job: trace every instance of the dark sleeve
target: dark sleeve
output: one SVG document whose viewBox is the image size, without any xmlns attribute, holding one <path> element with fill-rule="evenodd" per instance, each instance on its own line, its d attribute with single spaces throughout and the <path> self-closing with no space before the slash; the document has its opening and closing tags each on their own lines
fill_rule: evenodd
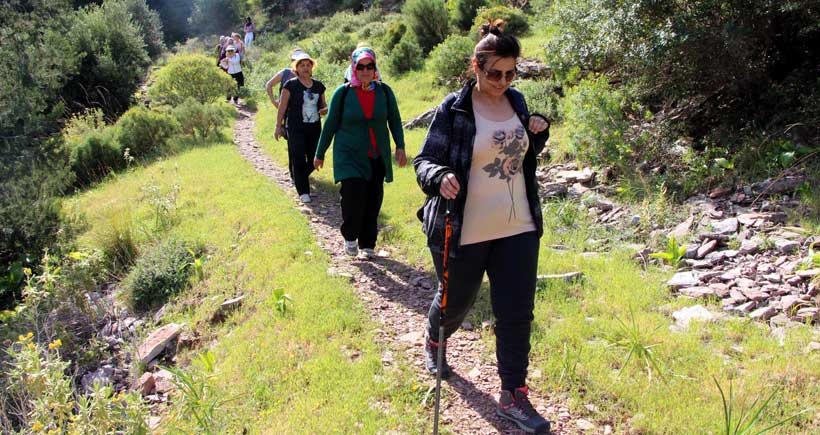
<svg viewBox="0 0 820 435">
<path fill-rule="evenodd" d="M 536 113 L 529 115 L 528 122 L 530 117 L 539 117 L 545 120 L 548 124 L 546 129 L 536 134 L 531 132 L 527 130 L 530 136 L 531 145 L 536 156 L 542 152 L 549 137 L 549 131 L 551 124 L 549 120 L 543 115 Z"/>
<path fill-rule="evenodd" d="M 448 172 L 453 172 L 449 156 L 450 152 L 450 142 L 452 135 L 452 117 L 450 108 L 456 98 L 456 94 L 450 94 L 437 109 L 427 134 L 422 144 L 419 154 L 414 158 L 413 163 L 416 173 L 417 181 L 423 192 L 429 196 L 439 195 L 441 179 Z"/>
<path fill-rule="evenodd" d="M 381 86 L 383 86 L 386 92 L 385 95 L 387 99 L 388 111 L 387 109 L 388 119 L 388 125 L 397 149 L 405 149 L 405 144 L 401 117 L 395 95 L 390 87 L 382 82 Z"/>
</svg>

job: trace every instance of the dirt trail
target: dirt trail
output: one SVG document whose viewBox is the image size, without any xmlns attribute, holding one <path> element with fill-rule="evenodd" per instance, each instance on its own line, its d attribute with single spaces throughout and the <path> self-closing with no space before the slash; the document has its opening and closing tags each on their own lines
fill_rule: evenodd
<svg viewBox="0 0 820 435">
<path fill-rule="evenodd" d="M 368 309 L 372 318 L 383 326 L 377 331 L 377 337 L 385 353 L 382 358 L 385 365 L 401 361 L 417 368 L 419 380 L 427 385 L 434 386 L 436 381 L 424 372 L 423 359 L 423 333 L 427 310 L 434 294 L 434 279 L 423 270 L 406 265 L 403 259 L 391 255 L 396 251 L 389 246 L 380 245 L 375 248 L 392 254 L 388 257 L 380 257 L 367 261 L 344 256 L 342 239 L 338 229 L 341 222 L 341 212 L 338 202 L 338 191 L 314 189 L 315 195 L 311 204 L 304 205 L 299 202 L 286 169 L 278 166 L 264 153 L 253 138 L 254 114 L 240 107 L 234 133 L 234 140 L 242 156 L 250 162 L 256 170 L 268 177 L 290 195 L 307 218 L 319 244 L 331 257 L 331 272 L 350 277 L 356 292 Z M 448 340 L 448 359 L 454 371 L 453 376 L 443 384 L 441 415 L 442 430 L 464 435 L 523 434 L 519 429 L 495 416 L 495 402 L 498 386 L 494 357 L 488 355 L 480 339 L 481 331 L 466 331 L 461 329 Z M 550 399 L 536 390 L 531 396 L 533 404 L 552 424 L 552 434 L 609 433 L 601 427 L 583 432 L 578 428 L 585 423 L 571 415 L 564 404 Z M 430 408 L 432 426 L 432 404 Z"/>
</svg>

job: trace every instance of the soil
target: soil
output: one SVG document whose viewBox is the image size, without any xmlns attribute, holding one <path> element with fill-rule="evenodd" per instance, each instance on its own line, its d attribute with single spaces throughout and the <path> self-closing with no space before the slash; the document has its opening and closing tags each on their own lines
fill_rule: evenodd
<svg viewBox="0 0 820 435">
<path fill-rule="evenodd" d="M 235 126 L 234 140 L 241 154 L 259 172 L 269 178 L 293 199 L 294 203 L 305 215 L 320 247 L 330 255 L 331 263 L 329 273 L 349 277 L 357 295 L 366 307 L 372 319 L 380 325 L 376 335 L 383 352 L 382 361 L 387 366 L 401 363 L 415 368 L 419 382 L 434 388 L 436 380 L 424 370 L 423 335 L 427 312 L 435 291 L 435 279 L 429 272 L 411 265 L 397 254 L 398 250 L 386 245 L 377 246 L 378 256 L 370 261 L 344 255 L 342 238 L 339 232 L 341 221 L 341 210 L 338 201 L 338 192 L 314 189 L 312 203 L 301 204 L 286 170 L 274 163 L 253 139 L 254 114 L 240 106 L 238 120 Z M 499 387 L 493 350 L 486 347 L 481 338 L 482 334 L 491 333 L 491 329 L 475 328 L 469 331 L 462 328 L 448 340 L 448 360 L 453 370 L 453 376 L 442 384 L 442 396 L 440 422 L 442 432 L 483 435 L 498 434 L 524 434 L 513 425 L 495 416 L 495 406 Z M 563 398 L 549 396 L 544 392 L 531 390 L 530 397 L 535 408 L 551 422 L 553 434 L 612 433 L 609 426 L 598 426 L 570 412 Z M 432 428 L 433 410 L 431 393 L 429 411 Z"/>
</svg>

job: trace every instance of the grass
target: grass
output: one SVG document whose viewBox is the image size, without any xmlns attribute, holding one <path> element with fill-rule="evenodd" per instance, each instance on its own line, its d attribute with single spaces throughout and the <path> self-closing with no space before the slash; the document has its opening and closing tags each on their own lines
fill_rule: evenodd
<svg viewBox="0 0 820 435">
<path fill-rule="evenodd" d="M 328 258 L 317 247 L 304 218 L 284 193 L 249 168 L 232 146 L 222 144 L 184 154 L 114 178 L 75 199 L 74 208 L 85 213 L 91 228 L 82 240 L 91 246 L 116 214 L 133 218 L 137 245 L 149 240 L 156 215 L 148 201 L 139 201 L 140 189 L 150 180 L 165 191 L 180 185 L 173 221 L 167 231 L 183 239 L 199 241 L 211 254 L 203 279 L 169 308 L 167 319 L 194 325 L 204 342 L 211 342 L 219 395 L 231 399 L 218 417 L 228 433 L 387 433 L 418 433 L 428 422 L 421 404 L 428 388 L 414 383 L 404 360 L 393 370 L 384 369 L 367 315 L 346 281 L 326 276 Z M 775 339 L 766 325 L 736 318 L 714 323 L 693 325 L 685 332 L 671 332 L 671 313 L 693 302 L 672 297 L 664 283 L 671 273 L 654 267 L 645 269 L 632 258 L 633 251 L 618 245 L 593 250 L 591 240 L 619 236 L 595 226 L 576 203 L 561 201 L 544 204 L 545 229 L 539 260 L 539 273 L 584 272 L 583 281 L 547 284 L 538 288 L 532 338 L 531 373 L 542 373 L 528 380 L 535 394 L 562 398 L 574 414 L 613 427 L 614 433 L 649 434 L 718 434 L 724 430 L 727 399 L 713 379 L 735 379 L 741 393 L 731 395 L 731 403 L 753 403 L 755 397 L 767 398 L 755 420 L 762 429 L 810 408 L 777 428 L 777 434 L 794 435 L 820 432 L 820 354 L 804 352 L 808 343 L 819 339 L 817 329 L 806 326 L 788 329 L 783 340 Z M 381 220 L 381 241 L 396 247 L 399 255 L 430 270 L 429 255 L 414 212 L 424 202 L 411 167 L 394 170 L 395 182 L 387 185 Z M 439 103 L 446 91 L 430 87 L 424 72 L 387 80 L 396 93 L 405 121 Z M 260 98 L 256 135 L 265 151 L 283 168 L 287 160 L 285 143 L 273 141 L 274 112 L 265 98 Z M 245 305 L 220 326 L 206 322 L 221 301 L 239 294 L 247 295 Z M 331 157 L 323 170 L 311 177 L 320 188 L 333 190 Z M 471 318 L 475 325 L 490 317 L 487 296 L 482 293 Z M 405 131 L 409 159 L 417 153 L 425 131 Z M 646 365 L 663 367 L 665 382 L 647 374 Z M 563 128 L 555 125 L 551 146 L 561 147 Z M 486 333 L 485 359 L 493 360 L 493 337 Z M 525 52 L 538 49 L 537 36 L 524 39 Z M 328 88 L 333 89 L 332 73 L 326 73 Z"/>
<path fill-rule="evenodd" d="M 694 325 L 688 332 L 671 332 L 671 312 L 692 303 L 673 298 L 664 283 L 672 273 L 653 266 L 647 270 L 631 258 L 634 252 L 617 244 L 590 255 L 590 240 L 610 237 L 617 242 L 630 238 L 593 225 L 576 203 L 560 201 L 545 204 L 545 230 L 539 262 L 539 274 L 582 271 L 586 278 L 582 282 L 553 284 L 538 290 L 533 332 L 531 372 L 537 370 L 542 376 L 529 380 L 536 394 L 564 397 L 576 415 L 612 425 L 615 433 L 668 434 L 719 433 L 723 419 L 723 401 L 711 377 L 740 376 L 747 392 L 763 391 L 773 384 L 787 385 L 773 398 L 779 406 L 767 408 L 759 418 L 771 424 L 808 407 L 816 407 L 820 396 L 818 355 L 804 355 L 805 346 L 817 337 L 817 331 L 807 327 L 789 330 L 782 347 L 764 325 L 739 319 L 714 324 Z M 396 246 L 412 262 L 431 270 L 424 241 L 414 211 L 424 201 L 411 170 L 394 168 L 395 182 L 387 185 L 381 224 L 388 228 L 380 239 Z M 257 119 L 257 136 L 266 152 L 281 164 L 287 161 L 283 143 L 273 143 L 269 107 L 262 107 Z M 777 429 L 781 434 L 802 434 L 820 431 L 820 418 L 815 411 L 799 415 Z M 488 298 L 482 294 L 468 319 L 476 325 L 491 317 Z M 405 131 L 409 155 L 415 155 L 424 136 L 423 131 Z M 326 162 L 326 170 L 313 176 L 323 188 L 331 188 L 331 162 Z M 416 104 L 412 94 L 398 98 L 403 113 L 409 113 L 402 104 Z M 493 361 L 493 338 L 488 335 L 485 357 Z M 401 79 L 390 83 L 396 89 L 408 89 L 411 85 Z M 558 141 L 561 137 L 561 126 L 556 127 Z M 621 346 L 611 346 L 613 336 Z M 593 404 L 595 411 L 588 411 L 587 404 Z"/>
<path fill-rule="evenodd" d="M 225 433 L 368 433 L 390 430 L 406 433 L 423 423 L 422 407 L 404 366 L 386 371 L 365 310 L 345 280 L 327 277 L 328 259 L 317 247 L 306 221 L 285 194 L 251 169 L 231 144 L 191 150 L 179 156 L 119 176 L 73 199 L 70 209 L 84 212 L 90 230 L 79 239 L 82 245 L 93 246 L 97 233 L 104 232 L 111 216 L 128 209 L 138 228 L 153 228 L 155 215 L 150 203 L 138 200 L 144 180 L 150 180 L 161 188 L 178 185 L 176 218 L 168 233 L 185 240 L 196 240 L 208 247 L 211 257 L 205 266 L 205 277 L 168 307 L 164 321 L 184 321 L 205 342 L 213 341 L 214 379 L 220 380 L 210 386 L 218 397 L 231 398 L 217 415 Z M 239 294 L 247 296 L 244 305 L 222 325 L 210 325 L 208 321 L 221 302 Z M 142 241 L 161 234 L 142 233 Z M 180 419 L 174 425 L 194 424 Z M 292 299 L 281 305 L 285 293 Z M 287 315 L 279 315 L 285 306 Z"/>
</svg>

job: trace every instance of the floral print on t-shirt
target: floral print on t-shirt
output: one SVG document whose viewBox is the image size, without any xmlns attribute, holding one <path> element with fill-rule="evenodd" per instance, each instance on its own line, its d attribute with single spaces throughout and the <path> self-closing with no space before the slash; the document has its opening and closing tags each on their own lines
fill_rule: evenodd
<svg viewBox="0 0 820 435">
<path fill-rule="evenodd" d="M 508 223 L 515 216 L 514 189 L 515 175 L 521 170 L 521 166 L 526 152 L 525 130 L 521 125 L 512 130 L 506 131 L 502 129 L 496 130 L 493 135 L 493 148 L 498 149 L 498 155 L 492 163 L 486 165 L 482 168 L 491 178 L 496 177 L 502 180 L 506 181 L 511 203 Z"/>
</svg>

